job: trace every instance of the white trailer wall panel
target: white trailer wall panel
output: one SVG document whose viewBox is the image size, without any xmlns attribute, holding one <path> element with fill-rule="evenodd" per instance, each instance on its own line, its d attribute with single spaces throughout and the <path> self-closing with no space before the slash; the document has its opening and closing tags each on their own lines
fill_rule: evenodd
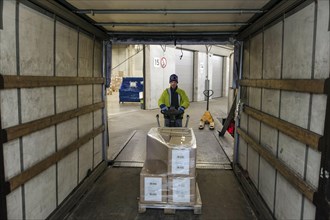
<svg viewBox="0 0 330 220">
<path fill-rule="evenodd" d="M 94 41 L 94 53 L 93 57 L 94 57 L 93 63 L 94 61 L 93 68 L 93 76 L 96 77 L 102 77 L 102 45 L 100 42 Z M 95 168 L 103 159 L 103 147 L 102 149 L 103 136 L 104 135 L 100 134 L 94 138 L 94 147 L 93 152 L 94 156 L 93 163 L 93 168 Z M 101 85 L 93 85 L 93 103 L 97 103 L 102 101 L 102 96 L 99 94 L 102 94 L 103 90 L 103 86 Z M 103 121 L 102 116 L 103 118 L 102 110 L 98 110 L 93 113 L 94 126 L 94 130 L 95 129 L 99 127 L 103 124 Z"/>
<path fill-rule="evenodd" d="M 248 163 L 248 144 L 240 137 L 239 136 L 239 141 L 240 145 L 238 151 L 238 162 L 244 170 L 248 169 L 247 161 Z M 248 78 L 249 77 L 250 69 L 250 41 L 245 41 L 243 47 L 243 58 L 244 56 L 243 63 L 243 71 L 244 73 L 242 77 L 244 78 Z M 240 116 L 240 127 L 246 131 L 248 131 L 248 116 L 246 113 L 242 112 Z M 248 89 L 244 88 L 241 88 L 241 101 L 244 103 L 248 103 Z"/>
<path fill-rule="evenodd" d="M 94 155 L 92 167 L 94 168 L 103 160 L 103 156 L 102 139 L 103 137 L 101 133 L 94 138 L 93 151 L 93 157 Z M 93 113 L 94 115 L 93 114 L 94 129 L 98 128 L 99 127 L 103 124 L 102 116 L 102 110 L 98 110 Z"/>
<path fill-rule="evenodd" d="M 282 22 L 281 22 L 266 30 L 265 31 L 263 37 L 264 38 L 263 43 L 264 47 L 263 52 L 263 75 L 262 75 L 264 79 L 281 79 L 281 54 L 282 44 Z M 274 203 L 275 183 L 276 171 L 266 160 L 261 157 L 260 160 L 260 168 L 259 179 L 260 177 L 259 188 L 260 192 L 271 211 L 274 211 Z M 261 110 L 264 112 L 277 117 L 279 116 L 280 91 L 267 89 L 262 89 L 262 95 Z M 277 151 L 278 131 L 275 129 L 261 122 L 261 128 L 260 141 L 261 145 L 268 149 L 273 155 L 277 155 Z"/>
<path fill-rule="evenodd" d="M 320 0 L 319 2 L 318 0 L 317 15 L 316 40 L 315 43 L 315 62 L 314 77 L 317 78 L 324 78 L 329 77 L 330 66 L 329 62 L 330 54 L 329 46 L 330 48 L 330 36 L 329 31 L 326 27 L 330 26 L 329 25 L 329 1 L 325 0 Z"/>
<path fill-rule="evenodd" d="M 283 56 L 283 65 L 282 76 L 283 78 L 306 79 L 312 78 L 313 46 L 314 22 L 315 4 L 311 4 L 286 19 L 284 23 Z M 309 115 L 310 98 L 310 94 L 291 92 L 283 92 L 281 94 L 281 101 L 280 118 L 304 128 L 309 129 L 310 113 Z M 291 168 L 300 175 L 304 177 L 307 161 L 305 161 L 307 148 L 305 144 L 299 142 L 285 135 L 280 133 L 279 140 L 279 157 Z M 275 216 L 278 218 L 290 218 L 294 217 L 299 218 L 302 207 L 302 194 L 291 189 L 291 187 L 287 186 L 288 190 L 277 196 L 279 200 L 288 199 L 289 202 L 296 204 L 296 209 L 293 208 L 289 209 L 277 202 Z M 281 179 L 278 179 L 279 186 L 277 188 L 277 193 L 280 189 L 280 186 L 284 187 L 290 183 Z M 288 198 L 287 195 L 292 195 Z M 317 172 L 320 170 L 314 170 Z"/>
<path fill-rule="evenodd" d="M 330 40 L 328 28 L 329 16 L 329 1 L 319 1 L 302 7 L 261 31 L 244 41 L 243 79 L 325 79 L 329 77 L 329 44 Z M 238 152 L 238 161 L 241 167 L 248 172 L 256 188 L 261 194 L 269 209 L 277 219 L 315 219 L 315 207 L 313 203 L 303 196 L 301 192 L 296 189 L 273 167 L 261 157 L 259 163 L 255 152 L 240 136 Z M 241 87 L 241 98 L 243 102 L 251 107 L 300 127 L 323 135 L 326 103 L 326 95 L 320 95 L 277 90 L 251 88 Z M 243 112 L 240 116 L 240 128 L 258 143 L 266 149 L 313 187 L 318 187 L 321 153 L 270 126 L 262 123 Z"/>
<path fill-rule="evenodd" d="M 259 61 L 262 59 L 262 47 L 263 43 L 262 42 L 263 38 L 261 34 L 260 34 L 250 40 L 250 52 L 249 57 L 250 63 L 249 67 L 250 69 L 249 73 L 249 77 L 255 79 L 260 79 L 262 76 L 262 62 Z M 248 171 L 252 180 L 258 189 L 259 181 L 259 169 L 260 161 L 258 153 L 252 148 L 248 146 Z M 248 105 L 256 109 L 260 110 L 261 106 L 261 89 L 257 88 L 249 88 L 248 93 L 249 97 L 248 101 Z M 252 138 L 258 142 L 260 141 L 260 122 L 250 117 L 248 120 L 248 133 Z"/>
<path fill-rule="evenodd" d="M 267 205 L 272 212 L 274 211 L 274 201 L 275 185 L 276 169 L 269 164 L 266 160 L 261 157 L 260 158 L 259 178 L 259 187 L 260 193 L 262 196 Z"/>
<path fill-rule="evenodd" d="M 259 155 L 252 147 L 248 146 L 248 158 L 247 163 L 248 165 L 247 169 L 250 175 L 250 177 L 257 187 L 258 187 L 259 183 Z M 258 142 L 259 142 L 260 138 L 260 122 L 257 120 L 251 117 L 249 117 L 248 122 L 248 133 L 252 138 Z"/>
<path fill-rule="evenodd" d="M 53 76 L 54 72 L 54 67 L 53 63 L 54 59 L 53 55 L 54 47 L 53 49 L 54 35 L 54 22 L 52 18 L 43 14 L 34 12 L 36 11 L 24 5 L 19 4 L 19 24 L 18 22 L 20 32 L 19 37 L 19 51 L 20 61 L 19 59 L 20 73 L 22 75 L 34 75 Z"/>
<path fill-rule="evenodd" d="M 93 58 L 94 56 L 93 72 L 93 76 L 96 77 L 102 77 L 102 68 L 103 62 L 102 64 L 103 54 L 102 43 L 98 42 L 99 41 L 94 41 L 94 53 Z M 100 85 L 96 84 L 94 85 L 93 86 L 93 103 L 97 103 L 102 101 L 102 96 L 99 94 L 102 94 L 103 90 L 103 85 Z"/>
<path fill-rule="evenodd" d="M 303 198 L 300 192 L 295 189 L 282 175 L 278 173 L 277 177 L 276 188 L 276 196 L 275 194 L 276 199 L 275 204 L 275 215 L 276 219 L 301 219 L 301 214 L 302 198 Z"/>
<path fill-rule="evenodd" d="M 0 31 L 0 73 L 8 75 L 16 75 L 16 51 L 12 48 L 16 48 L 15 31 L 15 19 L 16 1 L 3 1 L 3 11 L 3 25 L 4 29 Z M 1 118 L 2 128 L 10 127 L 19 124 L 18 105 L 18 93 L 16 89 L 8 89 L 0 92 L 1 104 Z M 20 173 L 21 169 L 20 149 L 19 138 L 3 144 L 5 173 L 5 178 L 11 178 Z M 23 215 L 22 209 L 22 188 L 20 187 L 7 196 L 8 218 L 11 219 L 22 219 Z"/>
<path fill-rule="evenodd" d="M 93 77 L 93 41 L 92 37 L 86 35 L 80 32 L 79 37 L 78 76 L 81 77 Z M 79 183 L 87 176 L 88 170 L 92 170 L 93 164 L 93 141 L 89 141 L 89 142 L 85 144 L 79 149 L 78 148 L 79 154 Z M 78 106 L 80 107 L 93 104 L 93 85 L 78 85 Z M 79 128 L 78 132 L 78 136 L 82 137 L 87 134 L 93 130 L 93 113 L 89 113 L 78 117 Z"/>
<path fill-rule="evenodd" d="M 239 137 L 239 142 L 240 144 L 238 152 L 239 153 L 238 156 L 238 160 L 241 167 L 245 170 L 249 169 L 248 168 L 247 162 L 248 160 L 248 148 L 247 144 L 248 145 L 243 138 Z"/>
<path fill-rule="evenodd" d="M 68 196 L 77 185 L 77 176 L 71 174 L 76 174 L 78 167 L 77 159 L 78 155 L 76 150 L 69 155 L 58 163 L 58 180 L 57 178 L 58 184 L 58 205 Z M 57 146 L 58 150 L 63 148 L 67 146 L 78 138 L 77 125 L 77 119 L 75 118 L 68 121 L 61 123 L 57 125 Z"/>
<path fill-rule="evenodd" d="M 76 30 L 59 22 L 56 22 L 56 44 L 55 53 L 56 57 L 55 76 L 70 76 L 74 77 L 77 76 L 77 68 L 78 34 Z M 78 173 L 78 165 L 77 161 L 78 155 L 76 151 L 74 151 L 58 163 L 58 175 L 57 179 L 58 189 L 58 198 L 57 205 L 59 205 L 72 191 L 77 185 L 77 175 L 72 175 Z M 78 107 L 77 98 L 77 86 L 61 86 L 56 88 L 56 114 L 74 109 Z M 57 138 L 57 149 L 60 150 L 67 146 L 78 138 L 78 133 L 77 129 L 78 123 L 77 117 L 68 121 L 61 123 L 56 126 Z"/>
<path fill-rule="evenodd" d="M 51 18 L 43 14 L 37 13 L 32 9 L 20 4 L 19 7 L 19 26 L 20 30 L 19 41 L 19 71 L 21 75 L 27 75 L 50 76 L 54 74 L 53 52 L 54 32 L 54 23 Z M 28 219 L 42 219 L 47 217 L 56 207 L 56 167 L 52 166 L 42 173 L 24 185 L 24 196 L 25 201 L 30 201 L 25 203 L 25 217 Z M 20 89 L 21 109 L 20 115 L 21 119 L 20 123 L 24 123 L 55 114 L 54 97 L 54 88 L 49 87 L 47 88 Z M 55 152 L 56 148 L 55 143 L 55 126 L 53 126 L 23 137 L 22 140 L 23 169 L 25 170 Z"/>
<path fill-rule="evenodd" d="M 5 75 L 42 76 L 96 77 L 102 77 L 102 42 L 90 35 L 77 30 L 79 29 L 42 10 L 38 11 L 15 1 L 4 0 L 3 5 L 3 27 L 0 31 L 0 74 Z M 7 207 L 8 219 L 45 219 L 64 201 L 87 175 L 88 170 L 93 171 L 104 159 L 103 150 L 103 134 L 101 133 L 78 149 L 71 153 L 7 195 Z M 4 129 L 82 107 L 103 101 L 103 87 L 100 83 L 96 85 L 73 85 L 0 90 L 1 122 L 1 128 Z M 5 172 L 5 179 L 9 180 L 27 169 L 52 155 L 57 151 L 75 142 L 79 138 L 104 124 L 103 117 L 103 109 L 76 117 L 34 132 L 3 144 Z"/>
<path fill-rule="evenodd" d="M 59 22 L 56 22 L 56 41 L 55 50 L 56 60 L 55 58 L 56 66 L 55 65 L 56 72 L 56 76 L 77 76 L 77 51 L 78 43 L 77 45 L 78 38 L 78 34 L 76 30 Z"/>
</svg>

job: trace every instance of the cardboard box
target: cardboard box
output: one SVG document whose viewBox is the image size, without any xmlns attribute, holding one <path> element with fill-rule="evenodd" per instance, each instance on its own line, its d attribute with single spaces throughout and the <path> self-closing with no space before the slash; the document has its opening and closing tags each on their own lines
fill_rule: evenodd
<svg viewBox="0 0 330 220">
<path fill-rule="evenodd" d="M 168 176 L 168 204 L 175 205 L 194 205 L 196 200 L 196 178 L 194 177 L 186 177 Z"/>
<path fill-rule="evenodd" d="M 195 173 L 196 167 L 196 145 L 194 144 L 192 131 L 188 130 L 182 130 L 179 132 L 173 132 L 170 139 L 168 143 L 169 147 L 168 156 L 168 170 L 169 174 L 174 175 L 188 175 L 194 177 L 196 172 Z"/>
<path fill-rule="evenodd" d="M 163 161 L 157 160 L 146 160 L 140 174 L 140 203 L 157 204 L 167 203 L 167 189 L 168 185 L 167 180 L 167 165 Z"/>
<path fill-rule="evenodd" d="M 193 177 L 197 176 L 196 175 L 196 148 L 184 147 L 174 147 L 168 150 L 168 171 L 169 175 L 187 175 Z"/>
</svg>

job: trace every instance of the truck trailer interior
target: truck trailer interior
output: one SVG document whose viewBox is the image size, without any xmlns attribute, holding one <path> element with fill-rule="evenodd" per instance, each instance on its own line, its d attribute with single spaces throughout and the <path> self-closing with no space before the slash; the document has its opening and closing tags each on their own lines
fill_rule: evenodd
<svg viewBox="0 0 330 220">
<path fill-rule="evenodd" d="M 234 219 L 330 219 L 330 0 L 84 0 L 0 0 L 0 200 L 0 219 Z M 140 206 L 141 171 L 146 159 L 146 144 L 150 143 L 150 130 L 157 126 L 155 114 L 159 114 L 158 98 L 168 85 L 168 78 L 173 72 L 179 75 L 179 86 L 187 91 L 191 106 L 185 111 L 190 117 L 188 126 L 196 138 L 196 196 L 196 204 L 189 206 L 176 206 L 170 213 L 162 206 Z M 144 80 L 137 109 L 132 110 L 127 103 L 110 102 L 116 74 L 120 75 L 120 59 L 113 64 L 115 55 L 131 58 L 138 53 L 141 61 L 136 61 L 127 68 Z M 215 129 L 199 129 L 200 117 L 209 109 L 215 121 Z M 205 92 L 210 90 L 214 96 L 206 102 Z M 232 135 L 225 129 L 233 122 Z"/>
</svg>

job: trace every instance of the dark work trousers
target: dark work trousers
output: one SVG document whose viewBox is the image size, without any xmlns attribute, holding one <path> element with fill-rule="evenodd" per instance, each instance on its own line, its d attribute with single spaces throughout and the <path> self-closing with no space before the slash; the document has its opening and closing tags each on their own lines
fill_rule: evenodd
<svg viewBox="0 0 330 220">
<path fill-rule="evenodd" d="M 182 127 L 182 119 L 176 119 L 175 122 L 175 127 Z M 164 126 L 166 127 L 170 127 L 170 119 L 166 118 L 165 117 Z"/>
</svg>

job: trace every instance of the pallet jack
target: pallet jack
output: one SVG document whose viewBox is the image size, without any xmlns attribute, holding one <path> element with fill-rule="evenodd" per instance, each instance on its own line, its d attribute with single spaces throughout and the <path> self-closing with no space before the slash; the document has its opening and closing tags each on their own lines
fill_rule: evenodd
<svg viewBox="0 0 330 220">
<path fill-rule="evenodd" d="M 209 111 L 209 98 L 214 94 L 213 90 L 206 90 L 202 93 L 207 97 L 207 105 L 206 112 L 205 112 L 200 120 L 199 130 L 200 129 L 204 129 L 205 125 L 205 124 L 209 124 L 209 128 L 210 130 L 214 130 L 215 124 L 214 125 L 214 120 L 210 112 Z"/>
<path fill-rule="evenodd" d="M 162 114 L 169 117 L 170 120 L 169 127 L 176 127 L 175 120 L 176 122 L 176 116 L 181 115 L 179 114 L 183 114 L 176 109 L 172 107 L 169 107 L 171 108 L 166 111 L 161 111 Z M 186 122 L 185 127 L 189 126 L 188 125 L 189 120 L 190 116 L 188 115 L 186 115 Z M 158 125 L 158 127 L 162 127 L 160 125 L 159 118 L 159 114 L 157 114 L 156 117 Z"/>
</svg>

